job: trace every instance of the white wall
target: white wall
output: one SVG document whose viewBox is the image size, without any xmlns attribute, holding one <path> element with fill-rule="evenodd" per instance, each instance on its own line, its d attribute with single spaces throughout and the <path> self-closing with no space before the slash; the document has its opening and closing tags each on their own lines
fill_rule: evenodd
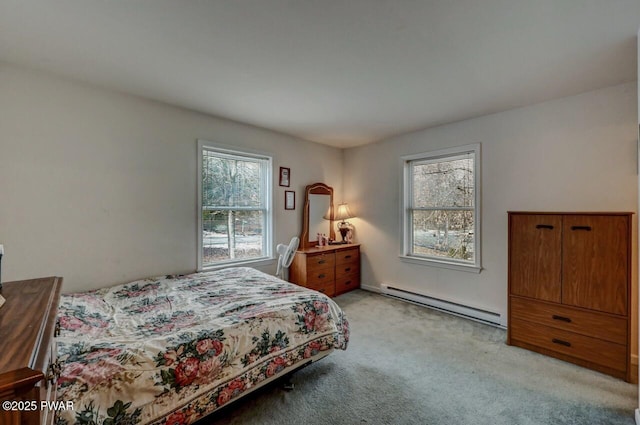
<svg viewBox="0 0 640 425">
<path fill-rule="evenodd" d="M 345 199 L 359 217 L 353 220 L 363 252 L 363 284 L 375 287 L 383 283 L 390 283 L 420 293 L 500 313 L 506 325 L 507 299 L 507 210 L 558 211 L 638 211 L 638 177 L 636 173 L 637 105 L 636 83 L 629 83 L 579 95 L 407 134 L 376 144 L 350 149 L 345 152 Z M 400 156 L 467 144 L 482 142 L 482 254 L 484 270 L 479 274 L 400 262 L 398 256 L 400 249 Z M 634 283 L 637 275 L 637 259 L 634 263 Z M 634 235 L 634 250 L 638 243 Z"/>
<path fill-rule="evenodd" d="M 273 155 L 274 176 L 275 242 L 287 241 L 300 232 L 304 186 L 319 180 L 334 187 L 340 200 L 342 177 L 342 152 L 338 149 L 299 140 L 284 135 L 115 92 L 0 63 L 0 243 L 6 248 L 2 264 L 2 281 L 53 275 L 64 276 L 64 292 L 95 288 L 154 275 L 194 271 L 196 267 L 196 139 L 200 138 L 224 144 L 259 150 Z M 296 190 L 296 211 L 284 211 L 284 187 L 277 186 L 279 166 L 291 167 L 291 190 Z M 264 270 L 273 273 L 276 267 L 268 267 Z"/>
</svg>

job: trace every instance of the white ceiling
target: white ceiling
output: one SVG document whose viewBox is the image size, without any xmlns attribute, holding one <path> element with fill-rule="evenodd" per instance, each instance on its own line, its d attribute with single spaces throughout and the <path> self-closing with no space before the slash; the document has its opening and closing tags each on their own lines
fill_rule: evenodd
<svg viewBox="0 0 640 425">
<path fill-rule="evenodd" d="M 0 0 L 0 60 L 48 71 L 122 91 L 294 135 L 301 138 L 340 147 L 348 147 L 377 141 L 397 134 L 578 93 L 637 79 L 636 36 L 640 20 L 640 0 L 187 0 Z"/>
</svg>

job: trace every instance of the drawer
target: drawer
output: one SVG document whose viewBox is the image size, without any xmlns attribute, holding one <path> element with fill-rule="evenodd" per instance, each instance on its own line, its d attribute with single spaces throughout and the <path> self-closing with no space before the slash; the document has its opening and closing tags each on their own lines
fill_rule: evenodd
<svg viewBox="0 0 640 425">
<path fill-rule="evenodd" d="M 335 296 L 336 292 L 335 290 L 335 286 L 333 282 L 323 282 L 325 283 L 320 283 L 308 286 L 309 289 L 312 289 L 331 297 Z"/>
<path fill-rule="evenodd" d="M 360 260 L 359 248 L 358 247 L 350 249 L 340 250 L 336 252 L 336 263 L 337 265 L 354 262 L 359 264 Z"/>
<path fill-rule="evenodd" d="M 513 319 L 509 326 L 512 340 L 516 340 L 559 353 L 621 371 L 626 371 L 626 346 L 578 334 L 571 332 L 517 319 Z"/>
<path fill-rule="evenodd" d="M 307 255 L 306 263 L 307 269 L 307 273 L 310 275 L 314 273 L 315 271 L 323 269 L 333 269 L 335 265 L 335 253 L 318 253 L 320 254 Z"/>
<path fill-rule="evenodd" d="M 313 287 L 323 286 L 329 283 L 334 284 L 335 278 L 335 273 L 333 268 L 329 269 L 321 269 L 309 272 L 307 279 L 307 287 Z"/>
<path fill-rule="evenodd" d="M 514 297 L 510 297 L 511 319 L 520 319 L 548 326 L 554 328 L 578 333 L 587 336 L 626 345 L 627 337 L 627 323 L 626 319 L 591 311 L 587 311 L 525 299 Z"/>
<path fill-rule="evenodd" d="M 336 278 L 335 290 L 336 294 L 340 294 L 355 289 L 359 288 L 360 284 L 359 279 L 359 274 L 349 275 L 344 277 Z"/>
<path fill-rule="evenodd" d="M 350 275 L 354 274 L 359 275 L 360 272 L 359 263 L 355 263 L 345 263 L 336 265 L 336 279 L 338 279 Z"/>
</svg>

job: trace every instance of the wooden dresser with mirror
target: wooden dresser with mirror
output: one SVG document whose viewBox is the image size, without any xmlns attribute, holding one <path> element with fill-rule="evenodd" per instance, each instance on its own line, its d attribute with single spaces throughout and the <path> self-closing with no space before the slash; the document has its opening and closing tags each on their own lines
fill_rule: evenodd
<svg viewBox="0 0 640 425">
<path fill-rule="evenodd" d="M 333 201 L 333 188 L 322 183 L 315 183 L 306 187 L 305 192 L 305 202 L 303 212 L 303 227 L 300 239 L 300 248 L 296 253 L 289 270 L 289 281 L 326 294 L 333 297 L 360 287 L 360 244 L 334 244 L 318 247 L 317 234 L 326 234 L 330 240 L 335 240 Z"/>
<path fill-rule="evenodd" d="M 59 331 L 56 318 L 63 278 L 57 277 L 43 278 L 3 283 L 2 294 L 6 301 L 0 309 L 0 403 L 7 403 L 8 409 L 0 408 L 0 425 L 29 425 L 52 424 L 54 419 L 54 410 L 42 407 L 40 402 L 52 402 L 56 400 L 56 387 L 60 369 L 57 359 L 56 335 Z"/>
</svg>

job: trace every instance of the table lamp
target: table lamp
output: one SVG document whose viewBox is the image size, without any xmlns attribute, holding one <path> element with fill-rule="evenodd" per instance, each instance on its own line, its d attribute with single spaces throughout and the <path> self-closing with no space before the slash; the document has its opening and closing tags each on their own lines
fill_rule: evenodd
<svg viewBox="0 0 640 425">
<path fill-rule="evenodd" d="M 338 205 L 337 211 L 334 217 L 334 220 L 339 221 L 338 225 L 338 229 L 342 237 L 342 243 L 347 243 L 346 238 L 347 233 L 351 228 L 351 224 L 345 220 L 356 217 L 351 213 L 346 203 L 342 203 Z"/>
</svg>

